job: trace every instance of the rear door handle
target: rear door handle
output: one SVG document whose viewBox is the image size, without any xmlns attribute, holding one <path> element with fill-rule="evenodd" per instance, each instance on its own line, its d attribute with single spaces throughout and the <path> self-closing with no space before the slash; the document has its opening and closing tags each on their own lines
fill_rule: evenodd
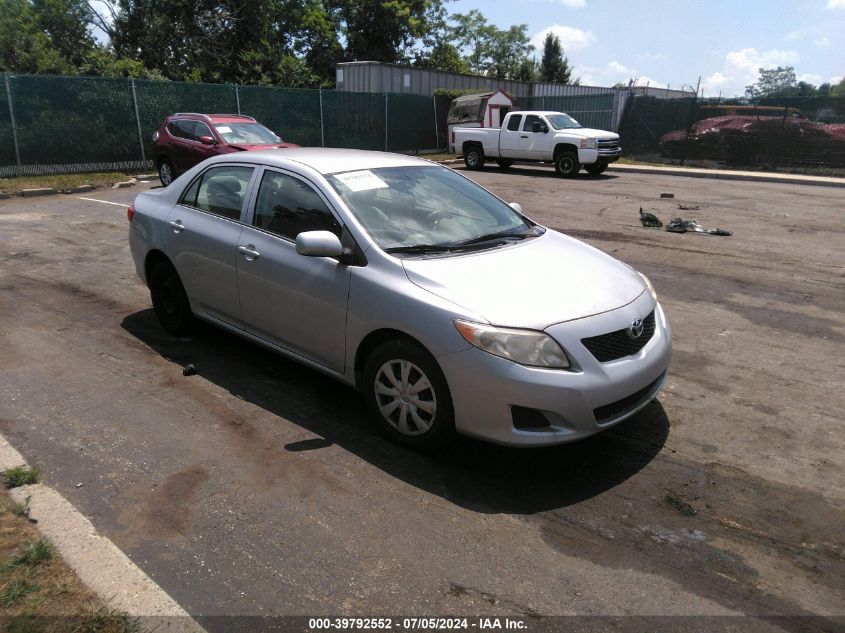
<svg viewBox="0 0 845 633">
<path fill-rule="evenodd" d="M 527 135 L 521 135 L 520 138 L 524 138 L 525 139 L 530 137 Z"/>
<path fill-rule="evenodd" d="M 180 220 L 176 219 L 178 220 L 172 221 L 169 223 L 175 233 L 181 233 L 184 229 L 185 228 Z"/>
<path fill-rule="evenodd" d="M 260 257 L 260 253 L 255 249 L 254 245 L 250 244 L 246 246 L 242 245 L 238 247 L 238 251 L 244 256 L 247 261 L 251 261 Z"/>
</svg>

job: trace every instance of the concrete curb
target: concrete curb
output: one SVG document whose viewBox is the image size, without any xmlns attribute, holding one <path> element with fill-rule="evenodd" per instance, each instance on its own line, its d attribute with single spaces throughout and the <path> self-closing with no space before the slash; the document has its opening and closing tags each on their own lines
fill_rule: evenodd
<svg viewBox="0 0 845 633">
<path fill-rule="evenodd" d="M 109 605 L 134 617 L 154 618 L 155 630 L 177 633 L 205 633 L 204 629 L 161 588 L 108 539 L 98 534 L 92 524 L 70 503 L 56 491 L 43 483 L 9 489 L 10 496 L 17 502 L 23 502 L 29 497 L 30 518 L 37 521 L 37 528 L 56 548 L 67 563 L 85 585 L 108 601 Z M 0 434 L 0 470 L 26 465 L 24 458 Z"/>
<path fill-rule="evenodd" d="M 0 200 L 5 199 L 7 199 L 11 198 L 11 194 L 10 194 L 6 192 L 0 192 Z"/>
<path fill-rule="evenodd" d="M 664 167 L 614 164 L 608 167 L 608 171 L 675 176 L 680 176 L 726 180 L 749 181 L 788 184 L 796 184 L 835 187 L 845 187 L 845 178 L 799 175 L 801 174 L 777 174 L 769 172 L 756 172 Z"/>
<path fill-rule="evenodd" d="M 158 179 L 158 174 L 143 174 L 135 176 L 136 181 L 143 182 L 152 181 Z"/>
<path fill-rule="evenodd" d="M 54 195 L 60 193 L 54 188 L 29 188 L 27 189 L 21 189 L 20 195 L 24 197 L 34 197 L 39 196 Z"/>
<path fill-rule="evenodd" d="M 114 189 L 119 189 L 131 187 L 137 185 L 137 181 L 135 178 L 131 178 L 128 180 L 115 183 L 112 187 Z"/>
<path fill-rule="evenodd" d="M 93 186 L 89 184 L 84 184 L 82 185 L 76 186 L 69 189 L 67 192 L 72 194 L 86 192 L 93 190 Z"/>
</svg>

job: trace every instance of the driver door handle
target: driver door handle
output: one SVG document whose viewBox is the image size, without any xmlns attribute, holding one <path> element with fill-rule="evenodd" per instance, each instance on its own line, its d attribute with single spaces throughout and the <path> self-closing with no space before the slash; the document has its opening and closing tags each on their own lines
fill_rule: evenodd
<svg viewBox="0 0 845 633">
<path fill-rule="evenodd" d="M 247 246 L 242 245 L 238 247 L 238 251 L 245 256 L 245 258 L 249 261 L 256 259 L 260 257 L 260 253 L 253 248 L 255 247 L 251 244 Z"/>
<path fill-rule="evenodd" d="M 185 228 L 182 223 L 181 220 L 176 220 L 169 223 L 175 233 L 181 233 L 184 229 Z"/>
<path fill-rule="evenodd" d="M 527 135 L 521 135 L 520 138 L 524 138 L 525 139 L 530 137 Z"/>
</svg>

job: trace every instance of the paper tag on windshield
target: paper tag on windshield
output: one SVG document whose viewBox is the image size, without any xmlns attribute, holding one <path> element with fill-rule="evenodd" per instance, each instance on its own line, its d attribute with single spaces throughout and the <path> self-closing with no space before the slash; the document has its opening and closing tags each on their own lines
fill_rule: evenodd
<svg viewBox="0 0 845 633">
<path fill-rule="evenodd" d="M 217 131 L 221 133 L 229 133 L 231 132 L 231 128 L 227 126 L 225 126 L 219 125 L 221 126 L 216 126 Z"/>
<path fill-rule="evenodd" d="M 354 192 L 364 191 L 373 189 L 388 188 L 389 185 L 369 170 L 362 170 L 364 171 L 349 172 L 335 175 L 334 177 Z"/>
</svg>

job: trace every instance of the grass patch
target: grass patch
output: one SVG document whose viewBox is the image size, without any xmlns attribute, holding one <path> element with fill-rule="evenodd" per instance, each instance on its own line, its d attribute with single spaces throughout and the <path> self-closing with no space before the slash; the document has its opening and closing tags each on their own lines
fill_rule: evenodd
<svg viewBox="0 0 845 633">
<path fill-rule="evenodd" d="M 24 578 L 17 578 L 6 585 L 0 597 L 0 602 L 6 607 L 10 607 L 14 605 L 30 594 L 39 590 L 40 586 L 31 582 Z"/>
<path fill-rule="evenodd" d="M 34 176 L 25 176 L 10 178 L 0 178 L 0 190 L 9 193 L 16 193 L 28 188 L 39 188 L 50 187 L 61 191 L 85 184 L 89 184 L 95 187 L 109 186 L 117 182 L 126 180 L 132 176 L 124 173 L 112 172 L 104 173 L 64 174 Z"/>
<path fill-rule="evenodd" d="M 13 488 L 38 483 L 40 474 L 38 470 L 33 468 L 20 466 L 8 469 L 3 472 L 4 481 L 6 488 Z"/>
<path fill-rule="evenodd" d="M 34 525 L 14 511 L 16 506 L 28 507 L 28 503 L 16 504 L 0 490 L 0 561 L 4 561 L 0 568 L 0 629 L 9 633 L 138 633 L 142 630 L 138 620 L 110 607 L 105 600 L 88 590 L 64 562 L 50 543 L 44 540 Z"/>
</svg>

